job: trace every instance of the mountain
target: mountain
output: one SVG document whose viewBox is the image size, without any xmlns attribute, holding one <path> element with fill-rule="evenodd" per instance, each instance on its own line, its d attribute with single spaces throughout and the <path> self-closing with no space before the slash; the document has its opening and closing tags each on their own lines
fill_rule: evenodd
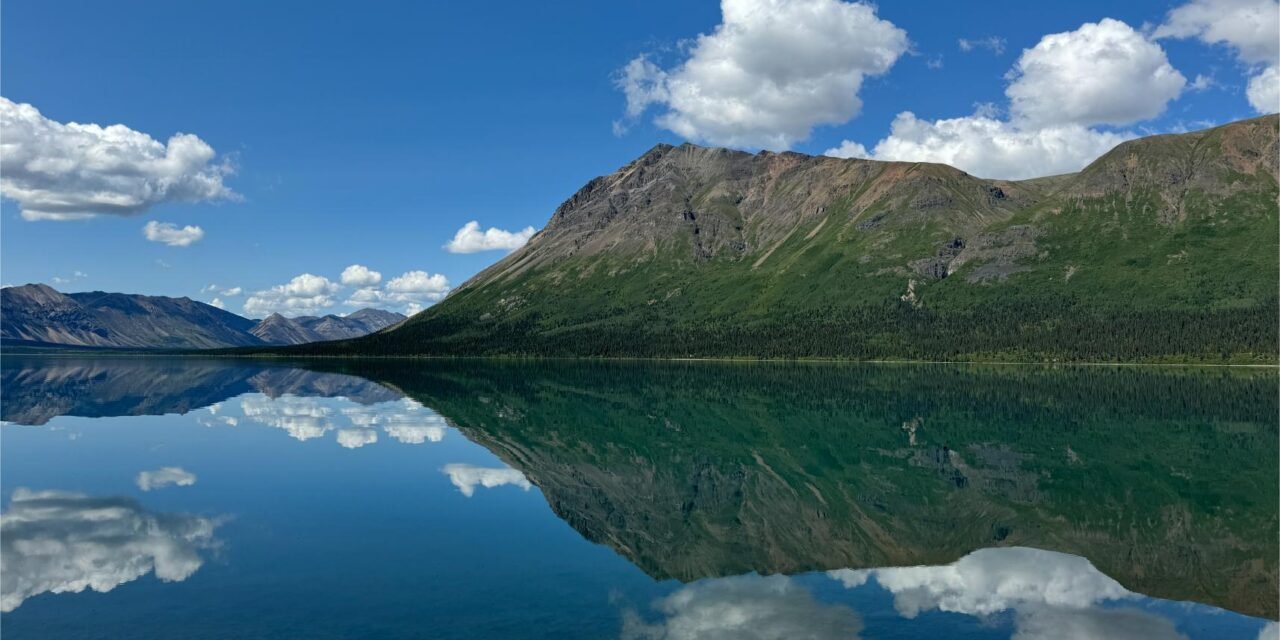
<svg viewBox="0 0 1280 640">
<path fill-rule="evenodd" d="M 318 341 L 322 339 L 319 335 L 302 324 L 278 314 L 274 313 L 261 321 L 251 329 L 251 333 L 263 341 L 270 344 L 292 345 Z"/>
<path fill-rule="evenodd" d="M 356 337 L 390 326 L 405 319 L 400 314 L 374 309 L 363 309 L 346 316 L 305 317 L 290 319 L 275 315 L 258 322 L 191 299 L 101 292 L 63 294 L 42 283 L 0 289 L 0 338 L 8 345 L 63 346 L 90 348 L 158 349 L 202 349 L 274 344 L 286 344 Z"/>
<path fill-rule="evenodd" d="M 264 344 L 249 333 L 254 321 L 190 299 L 97 292 L 63 294 L 41 283 L 0 289 L 0 307 L 4 310 L 0 325 L 0 339 L 25 343 L 86 347 L 195 349 Z"/>
<path fill-rule="evenodd" d="M 986 180 L 945 165 L 818 157 L 661 144 L 612 174 L 594 179 L 561 205 L 529 243 L 477 275 L 441 302 L 392 330 L 359 339 L 300 349 L 309 353 L 459 355 L 802 357 L 900 359 L 1275 362 L 1277 355 L 1277 235 L 1277 116 L 1271 115 L 1193 133 L 1153 136 L 1123 143 L 1076 174 L 1021 181 Z"/>
<path fill-rule="evenodd" d="M 345 316 L 327 315 L 322 317 L 302 316 L 290 319 L 276 313 L 263 320 L 251 330 L 252 334 L 268 344 L 291 345 L 330 340 L 348 339 L 362 336 L 402 322 L 406 317 L 400 314 L 371 308 L 366 308 Z"/>
</svg>

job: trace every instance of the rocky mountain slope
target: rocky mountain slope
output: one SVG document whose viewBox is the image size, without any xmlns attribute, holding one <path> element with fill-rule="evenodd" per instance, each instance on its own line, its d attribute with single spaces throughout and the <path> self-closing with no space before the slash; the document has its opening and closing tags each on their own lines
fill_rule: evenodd
<svg viewBox="0 0 1280 640">
<path fill-rule="evenodd" d="M 402 315 L 374 309 L 364 309 L 346 316 L 305 317 L 290 319 L 277 316 L 258 322 L 191 299 L 99 292 L 63 294 L 42 283 L 0 289 L 0 338 L 8 345 L 64 346 L 101 348 L 154 349 L 200 349 L 275 344 L 289 344 L 356 337 L 390 326 L 405 319 Z"/>
<path fill-rule="evenodd" d="M 306 350 L 328 353 L 815 357 L 951 359 L 1274 361 L 1277 353 L 1277 235 L 1277 116 L 1267 116 L 1194 133 L 1156 136 L 1125 142 L 1077 174 L 1016 182 L 980 179 L 938 164 L 887 162 L 661 145 L 610 175 L 594 179 L 559 207 L 528 244 L 477 275 L 440 303 L 390 331 Z"/>
<path fill-rule="evenodd" d="M 306 316 L 287 318 L 278 314 L 273 314 L 263 320 L 250 332 L 266 343 L 288 345 L 352 338 L 362 336 L 402 322 L 406 317 L 400 314 L 376 309 L 366 308 L 345 316 L 327 315 L 322 317 Z"/>
</svg>

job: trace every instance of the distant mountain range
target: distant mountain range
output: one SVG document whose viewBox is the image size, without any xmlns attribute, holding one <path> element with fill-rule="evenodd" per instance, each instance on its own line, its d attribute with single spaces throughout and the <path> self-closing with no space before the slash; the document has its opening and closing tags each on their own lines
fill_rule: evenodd
<svg viewBox="0 0 1280 640">
<path fill-rule="evenodd" d="M 1277 214 L 1277 116 L 1271 115 L 1186 134 L 1152 136 L 1123 143 L 1078 173 L 1021 181 L 986 180 L 942 164 L 876 161 L 662 144 L 611 174 L 593 179 L 560 206 L 531 240 L 451 293 L 446 299 L 394 329 L 354 340 L 294 348 L 293 353 L 353 354 L 687 357 L 815 357 L 931 360 L 1276 362 L 1280 218 Z"/>
<path fill-rule="evenodd" d="M 0 289 L 0 339 L 7 345 L 134 349 L 198 349 L 274 345 L 293 345 L 311 342 L 359 337 L 404 321 L 404 315 L 376 309 L 363 309 L 343 317 L 334 315 L 288 318 L 275 314 L 261 321 L 252 320 L 192 299 L 104 292 L 62 293 L 42 283 Z"/>
</svg>

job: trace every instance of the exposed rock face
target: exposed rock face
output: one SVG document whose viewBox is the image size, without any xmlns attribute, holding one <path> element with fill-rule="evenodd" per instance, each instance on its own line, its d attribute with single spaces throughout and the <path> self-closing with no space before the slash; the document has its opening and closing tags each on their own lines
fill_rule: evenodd
<svg viewBox="0 0 1280 640">
<path fill-rule="evenodd" d="M 98 292 L 62 294 L 45 285 L 33 284 L 0 290 L 0 305 L 3 309 L 0 337 L 8 341 L 88 347 L 192 349 L 264 344 L 248 332 L 255 322 L 191 299 Z"/>
</svg>

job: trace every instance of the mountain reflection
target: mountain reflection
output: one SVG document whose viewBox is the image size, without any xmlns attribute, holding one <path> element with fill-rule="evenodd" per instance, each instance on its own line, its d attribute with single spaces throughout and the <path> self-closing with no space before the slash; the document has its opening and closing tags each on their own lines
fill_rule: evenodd
<svg viewBox="0 0 1280 640">
<path fill-rule="evenodd" d="M 23 425 L 41 425 L 58 416 L 103 417 L 134 415 L 184 414 L 203 407 L 216 406 L 228 399 L 248 393 L 257 392 L 270 399 L 286 396 L 344 397 L 358 404 L 396 402 L 402 394 L 360 377 L 222 360 L 151 358 L 34 358 L 6 356 L 0 372 L 0 389 L 5 401 L 0 407 L 0 420 Z"/>
<path fill-rule="evenodd" d="M 131 415 L 189 411 L 204 405 L 194 420 L 220 430 L 265 425 L 300 441 L 322 440 L 347 448 L 439 442 L 451 426 L 498 457 L 505 466 L 446 464 L 440 470 L 465 497 L 490 486 L 538 487 L 553 512 L 588 540 L 606 545 L 650 576 L 690 583 L 629 623 L 631 637 L 687 638 L 718 612 L 745 622 L 724 637 L 750 637 L 748 629 L 801 629 L 783 612 L 772 618 L 764 599 L 780 599 L 824 631 L 848 635 L 862 624 L 850 611 L 831 609 L 785 577 L 825 572 L 850 587 L 881 585 L 904 617 L 933 611 L 985 616 L 1011 611 L 1021 637 L 1042 637 L 1036 629 L 1068 629 L 1107 638 L 1101 629 L 1140 629 L 1145 638 L 1172 632 L 1144 611 L 1123 605 L 1135 594 L 1200 602 L 1273 619 L 1277 616 L 1280 436 L 1275 372 L 1129 368 L 687 364 L 316 361 L 311 371 L 238 362 L 173 364 L 66 360 L 4 369 L 4 420 L 36 424 L 55 415 Z"/>
<path fill-rule="evenodd" d="M 104 593 L 153 571 L 158 580 L 170 582 L 186 580 L 204 563 L 199 551 L 216 547 L 214 532 L 219 523 L 214 519 L 179 513 L 150 512 L 133 499 L 121 497 L 100 498 L 60 491 L 33 491 L 21 488 L 13 490 L 8 509 L 0 517 L 0 556 L 4 569 L 0 581 L 0 612 L 13 611 L 28 598 L 44 593 L 80 592 L 89 589 Z"/>
<path fill-rule="evenodd" d="M 504 365 L 469 363 L 352 365 L 343 370 L 377 379 L 434 408 L 471 440 L 487 448 L 541 491 L 555 513 L 591 541 L 608 545 L 655 578 L 687 581 L 750 573 L 789 574 L 845 568 L 945 565 L 981 548 L 1014 546 L 1043 548 L 1084 556 L 1127 589 L 1164 598 L 1202 602 L 1275 619 L 1277 606 L 1277 408 L 1275 372 L 1200 371 L 1079 367 L 801 366 L 540 363 Z"/>
</svg>

